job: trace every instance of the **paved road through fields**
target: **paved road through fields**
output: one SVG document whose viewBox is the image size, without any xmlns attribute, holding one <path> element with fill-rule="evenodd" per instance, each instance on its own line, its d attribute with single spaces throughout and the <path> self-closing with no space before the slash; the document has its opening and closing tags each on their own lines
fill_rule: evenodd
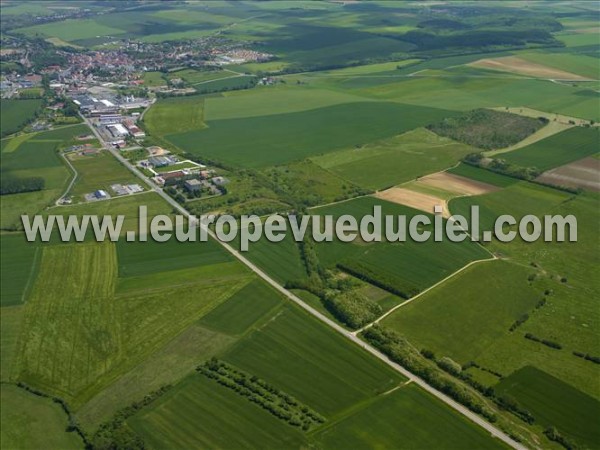
<svg viewBox="0 0 600 450">
<path fill-rule="evenodd" d="M 345 337 L 391 367 L 422 388 L 473 422 L 486 430 L 494 437 L 502 441 L 511 447 L 518 450 L 523 450 L 527 448 L 514 440 L 509 436 L 470 410 L 441 392 L 430 386 L 426 382 L 395 362 L 391 361 L 388 357 L 372 346 L 307 304 L 294 294 L 282 286 L 230 245 L 219 240 L 215 234 L 205 225 L 201 224 L 211 238 L 215 239 L 230 253 L 251 270 L 283 295 Z M 86 117 L 81 116 L 105 148 L 109 151 L 124 165 L 164 199 L 176 210 L 190 220 L 194 217 L 191 214 L 145 175 L 121 155 L 119 150 L 114 149 L 111 145 L 107 145 L 100 134 Z M 435 429 L 430 431 L 434 433 Z"/>
</svg>

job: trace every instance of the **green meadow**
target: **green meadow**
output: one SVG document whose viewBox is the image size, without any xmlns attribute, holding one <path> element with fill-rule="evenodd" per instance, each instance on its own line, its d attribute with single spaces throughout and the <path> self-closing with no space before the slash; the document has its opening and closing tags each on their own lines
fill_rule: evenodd
<svg viewBox="0 0 600 450">
<path fill-rule="evenodd" d="M 518 182 L 518 180 L 514 178 L 506 176 L 487 170 L 463 163 L 460 164 L 447 170 L 447 172 L 456 175 L 502 188 L 507 187 Z"/>
<path fill-rule="evenodd" d="M 207 129 L 167 135 L 167 138 L 180 148 L 193 153 L 241 166 L 260 167 L 288 162 L 314 155 L 353 145 L 361 145 L 374 140 L 399 134 L 405 131 L 451 115 L 450 111 L 384 102 L 363 102 L 359 103 L 348 103 L 305 111 L 280 115 L 209 121 Z"/>
<path fill-rule="evenodd" d="M 390 138 L 369 143 L 358 148 L 350 148 L 311 158 L 317 165 L 347 180 L 369 189 L 382 189 L 411 180 L 429 173 L 441 170 L 455 163 L 467 154 L 471 153 L 476 149 L 439 136 L 423 128 L 419 128 Z"/>
<path fill-rule="evenodd" d="M 418 347 L 431 350 L 439 357 L 448 356 L 461 364 L 474 360 L 502 335 L 507 334 L 511 324 L 521 316 L 532 309 L 542 296 L 540 289 L 530 283 L 527 278 L 535 270 L 500 260 L 479 263 L 470 267 L 439 286 L 426 293 L 417 300 L 399 308 L 382 322 L 383 325 L 399 331 Z"/>
<path fill-rule="evenodd" d="M 26 100 L 8 99 L 3 99 L 0 103 L 0 125 L 1 132 L 0 135 L 2 137 L 15 133 L 25 126 L 29 121 L 33 119 L 35 114 L 41 106 L 41 100 L 33 99 Z"/>
<path fill-rule="evenodd" d="M 42 448 L 58 448 L 67 450 L 81 449 L 84 444 L 77 433 L 66 431 L 68 423 L 67 416 L 60 406 L 48 398 L 39 397 L 15 386 L 2 384 L 0 392 L 2 402 L 1 415 L 3 426 L 0 434 L 4 448 L 21 448 L 25 449 Z"/>
</svg>

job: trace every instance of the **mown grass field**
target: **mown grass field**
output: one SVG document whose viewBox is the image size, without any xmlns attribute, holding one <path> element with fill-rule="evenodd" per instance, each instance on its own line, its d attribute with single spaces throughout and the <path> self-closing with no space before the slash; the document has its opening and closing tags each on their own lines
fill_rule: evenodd
<svg viewBox="0 0 600 450">
<path fill-rule="evenodd" d="M 59 405 L 46 398 L 39 397 L 15 386 L 2 384 L 0 391 L 2 405 L 1 412 L 2 428 L 0 434 L 4 448 L 20 448 L 27 449 L 40 448 L 81 449 L 84 444 L 77 433 L 65 431 L 68 424 L 67 415 Z"/>
<path fill-rule="evenodd" d="M 417 177 L 441 170 L 455 163 L 467 154 L 476 150 L 466 145 L 438 136 L 422 127 L 388 139 L 372 142 L 358 148 L 350 148 L 311 158 L 315 163 L 345 179 L 369 189 L 381 189 L 411 180 Z"/>
<path fill-rule="evenodd" d="M 536 271 L 529 268 L 503 261 L 490 261 L 473 265 L 436 288 L 423 295 L 417 300 L 398 309 L 384 320 L 382 324 L 400 332 L 419 348 L 425 348 L 433 351 L 438 357 L 447 356 L 462 364 L 475 359 L 500 337 L 508 333 L 512 323 L 525 313 L 529 312 L 542 297 L 543 290 L 529 283 L 528 276 Z"/>
<path fill-rule="evenodd" d="M 77 179 L 69 194 L 75 196 L 82 201 L 84 195 L 100 189 L 104 190 L 111 195 L 116 195 L 109 187 L 113 184 L 138 184 L 142 186 L 138 178 L 129 171 L 108 152 L 101 152 L 94 155 L 81 156 L 74 154 L 67 156 L 77 172 Z"/>
<path fill-rule="evenodd" d="M 600 441 L 600 431 L 596 425 L 596 419 L 600 414 L 600 401 L 589 396 L 556 378 L 532 366 L 525 366 L 501 381 L 494 389 L 501 395 L 509 395 L 517 399 L 519 403 L 533 414 L 537 422 L 546 427 L 555 426 L 561 434 L 569 439 L 574 439 L 578 445 L 592 448 Z"/>
<path fill-rule="evenodd" d="M 482 449 L 494 448 L 504 448 L 500 442 L 490 438 L 486 433 L 455 413 L 413 384 L 399 389 L 384 396 L 380 396 L 377 400 L 338 422 L 330 425 L 326 423 L 322 430 L 317 431 L 313 436 L 324 448 L 347 448 L 351 447 L 356 449 L 387 448 L 474 448 Z M 382 418 L 394 418 L 397 420 L 382 420 Z"/>
<path fill-rule="evenodd" d="M 46 247 L 42 255 L 40 271 L 25 310 L 25 319 L 18 361 L 18 379 L 66 399 L 75 407 L 80 406 L 121 375 L 131 369 L 168 342 L 246 283 L 247 275 L 226 278 L 224 282 L 216 278 L 198 278 L 192 283 L 156 287 L 149 283 L 132 291 L 117 291 L 117 252 L 113 244 L 72 244 Z M 91 266 L 103 269 L 93 273 L 88 270 Z"/>
<path fill-rule="evenodd" d="M 27 122 L 34 118 L 35 113 L 41 106 L 41 100 L 35 99 L 26 99 L 22 100 L 12 99 L 3 99 L 0 103 L 0 130 L 1 128 L 0 136 L 3 137 L 15 133 L 25 126 Z"/>
<path fill-rule="evenodd" d="M 300 112 L 279 115 L 212 121 L 208 122 L 209 127 L 203 130 L 167 135 L 168 139 L 184 150 L 240 166 L 261 167 L 298 160 L 310 156 L 354 145 L 362 145 L 373 140 L 391 136 L 453 114 L 449 111 L 403 105 L 387 102 L 362 102 L 360 103 L 349 103 Z"/>
<path fill-rule="evenodd" d="M 162 136 L 173 133 L 182 132 L 204 128 L 203 110 L 204 100 L 201 96 L 192 96 L 190 97 L 162 99 L 152 106 L 144 117 L 144 122 L 151 134 Z"/>
<path fill-rule="evenodd" d="M 588 128 L 574 127 L 530 145 L 501 155 L 500 158 L 504 159 L 514 164 L 525 167 L 535 167 L 543 171 L 569 163 L 597 153 L 600 146 L 600 127 Z"/>
<path fill-rule="evenodd" d="M 163 78 L 163 74 L 164 73 L 160 72 L 149 71 L 144 73 L 143 77 L 144 85 L 150 87 L 162 86 L 167 84 L 166 80 Z"/>
<path fill-rule="evenodd" d="M 233 391 L 199 374 L 191 374 L 189 377 L 158 401 L 128 421 L 129 425 L 144 438 L 145 442 L 156 448 L 239 448 L 259 446 L 261 448 L 297 448 L 305 445 L 306 439 L 301 432 L 286 424 Z"/>
</svg>

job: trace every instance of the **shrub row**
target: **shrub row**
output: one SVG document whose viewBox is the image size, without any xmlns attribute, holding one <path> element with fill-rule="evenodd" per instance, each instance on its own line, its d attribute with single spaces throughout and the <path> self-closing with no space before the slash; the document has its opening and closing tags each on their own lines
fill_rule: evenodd
<svg viewBox="0 0 600 450">
<path fill-rule="evenodd" d="M 345 261 L 347 262 L 338 263 L 337 267 L 341 270 L 391 293 L 407 299 L 419 293 L 419 289 L 394 276 L 376 271 L 372 269 L 364 263 L 356 261 Z"/>
<path fill-rule="evenodd" d="M 226 387 L 233 390 L 257 404 L 276 417 L 294 426 L 301 427 L 303 431 L 307 431 L 312 427 L 325 422 L 323 417 L 288 394 L 279 390 L 265 381 L 255 376 L 250 375 L 232 366 L 213 357 L 202 365 L 197 367 L 198 372 Z"/>
<path fill-rule="evenodd" d="M 584 359 L 592 362 L 596 364 L 600 364 L 600 357 L 598 356 L 593 356 L 586 353 L 581 352 L 577 351 L 573 351 L 573 355 Z"/>
<path fill-rule="evenodd" d="M 557 429 L 553 427 L 549 427 L 543 432 L 549 440 L 556 442 L 561 445 L 568 450 L 574 450 L 579 447 L 573 442 L 569 440 L 560 434 Z"/>
<path fill-rule="evenodd" d="M 153 391 L 146 395 L 143 399 L 117 411 L 111 420 L 100 425 L 100 426 L 92 438 L 89 447 L 94 450 L 114 450 L 119 449 L 138 450 L 142 450 L 146 448 L 143 440 L 129 428 L 123 425 L 127 419 L 160 397 L 172 387 L 171 385 L 164 385 L 157 390 Z"/>
<path fill-rule="evenodd" d="M 385 329 L 376 324 L 365 331 L 363 335 L 366 340 L 388 356 L 392 360 L 421 378 L 433 387 L 449 396 L 472 411 L 484 417 L 491 422 L 495 422 L 497 418 L 493 410 L 477 397 L 475 393 L 443 373 L 431 362 L 426 359 L 403 338 L 393 331 Z"/>
<path fill-rule="evenodd" d="M 541 343 L 547 346 L 558 350 L 562 349 L 562 345 L 556 342 L 545 339 L 538 338 L 538 337 L 530 333 L 527 333 L 523 336 L 527 339 L 537 342 Z"/>
<path fill-rule="evenodd" d="M 350 291 L 333 296 L 326 296 L 325 305 L 330 312 L 341 321 L 353 328 L 357 329 L 375 320 L 382 313 L 382 309 L 380 305 L 363 295 L 355 291 Z"/>
<path fill-rule="evenodd" d="M 526 313 L 519 318 L 510 326 L 509 331 L 511 332 L 515 331 L 518 327 L 524 323 L 529 319 L 529 315 Z"/>
</svg>

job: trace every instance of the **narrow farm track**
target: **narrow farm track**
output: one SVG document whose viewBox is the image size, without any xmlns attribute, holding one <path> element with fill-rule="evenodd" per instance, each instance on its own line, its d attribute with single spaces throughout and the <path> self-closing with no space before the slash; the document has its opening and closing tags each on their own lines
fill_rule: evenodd
<svg viewBox="0 0 600 450">
<path fill-rule="evenodd" d="M 363 341 L 356 335 L 342 327 L 306 303 L 294 294 L 286 289 L 274 280 L 270 276 L 227 243 L 220 241 L 215 234 L 210 230 L 206 224 L 199 224 L 202 230 L 224 247 L 233 256 L 288 299 L 322 322 L 395 370 L 447 405 L 487 431 L 493 436 L 513 448 L 519 450 L 526 450 L 525 446 L 515 441 L 509 436 L 464 406 L 432 387 L 423 380 L 389 358 L 374 347 Z M 177 211 L 190 220 L 190 226 L 198 225 L 196 218 L 135 167 L 114 149 L 105 143 L 101 136 L 86 117 L 81 116 L 102 144 L 119 161 L 173 207 Z"/>
</svg>

